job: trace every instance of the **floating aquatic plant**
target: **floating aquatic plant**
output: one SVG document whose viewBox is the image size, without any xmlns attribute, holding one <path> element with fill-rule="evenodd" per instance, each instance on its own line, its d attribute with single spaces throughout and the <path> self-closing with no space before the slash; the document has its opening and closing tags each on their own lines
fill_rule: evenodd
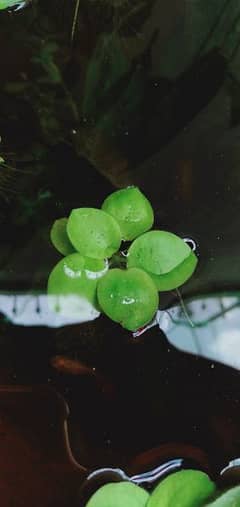
<svg viewBox="0 0 240 507">
<path fill-rule="evenodd" d="M 109 483 L 97 490 L 87 503 L 86 507 L 182 507 L 203 507 L 206 503 L 216 492 L 216 484 L 209 478 L 207 474 L 201 471 L 188 469 L 189 470 L 183 470 L 173 473 L 161 481 L 151 494 L 147 493 L 144 489 L 130 482 Z M 222 497 L 237 503 L 218 503 L 219 500 L 210 505 L 218 507 L 230 507 L 230 505 L 238 505 L 237 500 L 239 497 L 239 488 L 233 488 L 237 491 L 232 490 Z"/>
<path fill-rule="evenodd" d="M 31 0 L 0 0 L 0 10 L 2 10 L 14 8 L 16 11 L 21 9 L 31 2 Z"/>
<path fill-rule="evenodd" d="M 176 505 L 179 507 L 202 507 L 209 498 L 215 493 L 216 489 L 214 482 L 210 479 L 206 473 L 198 470 L 192 470 L 183 470 L 173 473 L 162 481 L 153 491 L 145 507 L 176 507 Z"/>
<path fill-rule="evenodd" d="M 50 232 L 50 237 L 53 244 L 58 251 L 63 255 L 68 255 L 75 252 L 75 250 L 72 244 L 71 243 L 67 233 L 67 225 L 68 219 L 64 217 L 56 220 L 53 225 Z"/>
<path fill-rule="evenodd" d="M 138 267 L 145 270 L 153 279 L 159 291 L 171 290 L 177 288 L 185 282 L 191 275 L 194 271 L 197 263 L 196 255 L 192 251 L 188 244 L 176 235 L 166 231 L 150 231 L 137 238 L 132 244 L 129 249 L 127 263 L 127 267 Z"/>
<path fill-rule="evenodd" d="M 136 485 L 129 482 L 124 481 L 117 483 L 110 483 L 105 485 L 98 489 L 96 493 L 92 496 L 88 502 L 86 507 L 145 507 L 148 499 L 149 495 L 145 490 Z"/>
<path fill-rule="evenodd" d="M 152 227 L 154 219 L 154 215 L 152 207 L 148 200 L 137 187 L 132 186 L 115 192 L 106 198 L 101 208 L 116 219 L 120 227 L 122 239 L 127 241 L 134 239 Z"/>
<path fill-rule="evenodd" d="M 48 281 L 48 292 L 50 307 L 55 311 L 63 315 L 72 316 L 89 310 L 91 312 L 98 309 L 97 292 L 97 285 L 98 281 L 106 272 L 108 268 L 107 262 L 103 260 L 90 259 L 83 257 L 78 253 L 73 253 L 65 257 L 57 263 L 50 275 Z"/>
<path fill-rule="evenodd" d="M 226 492 L 220 495 L 216 500 L 212 502 L 207 504 L 205 507 L 239 507 L 240 503 L 240 486 L 235 486 Z"/>
<path fill-rule="evenodd" d="M 144 271 L 137 268 L 125 269 L 127 270 L 117 269 L 110 269 L 109 271 L 98 284 L 98 299 L 100 306 L 104 313 L 114 321 L 119 323 L 125 328 L 133 331 L 147 324 L 154 316 L 158 308 L 159 300 L 157 288 L 149 275 Z"/>
<path fill-rule="evenodd" d="M 109 258 L 119 249 L 121 242 L 121 234 L 119 226 L 116 220 L 107 213 L 102 210 L 91 208 L 81 208 L 72 210 L 67 223 L 67 233 L 70 240 L 75 249 L 85 256 L 98 259 Z"/>
<path fill-rule="evenodd" d="M 159 296 L 158 292 L 177 288 L 188 280 L 195 270 L 197 263 L 197 257 L 188 244 L 183 239 L 168 231 L 148 230 L 153 226 L 154 216 L 150 202 L 138 188 L 131 186 L 113 193 L 105 199 L 101 209 L 91 208 L 80 208 L 72 210 L 69 217 L 56 220 L 51 228 L 50 237 L 55 248 L 66 257 L 55 266 L 49 277 L 48 292 L 52 301 L 54 296 L 61 299 L 61 311 L 68 312 L 72 300 L 76 311 L 80 311 L 83 297 L 96 309 L 103 311 L 107 316 L 127 329 L 134 331 L 146 325 L 153 319 L 159 304 Z M 134 240 L 125 254 L 120 251 L 121 240 Z M 60 312 L 59 305 L 54 303 L 53 308 Z M 74 296 L 81 302 L 79 309 Z"/>
</svg>

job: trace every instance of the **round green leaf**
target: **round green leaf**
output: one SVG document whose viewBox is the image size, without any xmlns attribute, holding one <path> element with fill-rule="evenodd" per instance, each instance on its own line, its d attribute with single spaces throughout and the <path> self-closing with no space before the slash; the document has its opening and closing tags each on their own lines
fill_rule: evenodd
<svg viewBox="0 0 240 507">
<path fill-rule="evenodd" d="M 194 252 L 191 252 L 189 256 L 179 265 L 174 269 L 168 273 L 160 275 L 156 275 L 148 273 L 154 281 L 159 291 L 167 291 L 175 289 L 179 287 L 187 281 L 192 275 L 196 268 L 198 260 Z"/>
<path fill-rule="evenodd" d="M 129 330 L 134 331 L 138 329 L 151 321 L 157 311 L 159 303 L 158 293 L 155 285 L 150 276 L 142 270 L 135 268 L 124 270 L 116 268 L 111 270 L 99 281 L 97 291 L 99 304 L 104 313 L 115 322 L 119 322 L 123 327 Z"/>
<path fill-rule="evenodd" d="M 75 252 L 75 250 L 69 239 L 68 235 L 67 234 L 67 225 L 68 219 L 66 218 L 61 218 L 56 220 L 55 221 L 50 232 L 50 237 L 52 242 L 54 246 L 60 253 L 64 255 L 68 255 Z"/>
<path fill-rule="evenodd" d="M 120 227 L 123 240 L 132 240 L 152 227 L 154 219 L 153 209 L 149 201 L 137 187 L 132 186 L 116 191 L 108 196 L 103 203 L 102 208 L 104 210 L 116 219 Z"/>
<path fill-rule="evenodd" d="M 170 272 L 178 266 L 190 255 L 191 251 L 190 247 L 181 238 L 170 232 L 154 230 L 146 233 L 137 238 L 130 247 L 128 253 L 128 259 L 127 263 L 128 267 L 138 267 L 145 270 L 149 273 L 156 275 L 162 275 Z"/>
<path fill-rule="evenodd" d="M 214 501 L 207 505 L 206 507 L 239 507 L 240 505 L 240 486 L 235 486 L 237 487 L 232 488 L 223 494 Z"/>
<path fill-rule="evenodd" d="M 26 0 L 0 0 L 0 10 L 8 9 L 12 7 L 16 7 L 23 6 L 26 4 Z"/>
<path fill-rule="evenodd" d="M 121 242 L 121 234 L 119 226 L 115 219 L 105 212 L 105 211 L 93 208 L 81 208 L 72 210 L 67 225 L 67 233 L 72 244 L 78 252 L 85 256 L 98 259 L 109 258 L 119 249 Z"/>
<path fill-rule="evenodd" d="M 110 483 L 103 486 L 99 489 L 96 492 L 90 499 L 85 507 L 146 507 L 147 502 L 149 495 L 145 490 L 136 485 L 132 483 L 123 481 L 123 482 L 114 483 Z"/>
<path fill-rule="evenodd" d="M 158 485 L 151 495 L 147 503 L 147 507 L 201 507 L 214 493 L 216 489 L 215 485 L 205 473 L 197 470 L 182 470 L 169 476 Z"/>
<path fill-rule="evenodd" d="M 57 312 L 67 316 L 73 316 L 91 311 L 91 308 L 98 309 L 97 298 L 97 284 L 99 279 L 104 276 L 108 268 L 107 264 L 102 260 L 95 260 L 82 257 L 78 252 L 65 257 L 59 261 L 50 274 L 48 281 L 48 298 L 50 307 Z"/>
</svg>

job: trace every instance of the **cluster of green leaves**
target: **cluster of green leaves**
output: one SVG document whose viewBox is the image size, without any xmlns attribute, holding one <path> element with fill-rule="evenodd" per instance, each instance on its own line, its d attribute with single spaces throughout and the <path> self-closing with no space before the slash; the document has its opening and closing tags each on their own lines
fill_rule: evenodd
<svg viewBox="0 0 240 507">
<path fill-rule="evenodd" d="M 102 311 L 110 318 L 129 330 L 134 331 L 147 324 L 152 320 L 159 306 L 159 292 L 174 289 L 183 284 L 193 273 L 197 264 L 197 258 L 185 241 L 171 232 L 156 230 L 149 231 L 153 225 L 154 215 L 150 202 L 137 187 L 132 186 L 114 192 L 105 199 L 101 209 L 91 208 L 83 208 L 73 209 L 69 217 L 56 220 L 52 227 L 50 235 L 53 244 L 60 253 L 65 256 L 53 269 L 48 279 L 48 293 L 53 303 L 53 309 L 65 313 L 74 307 L 76 313 L 90 304 L 93 309 Z M 124 257 L 120 249 L 122 241 L 133 241 Z M 126 259 L 126 266 L 121 266 L 122 258 Z M 59 297 L 63 301 L 59 305 Z"/>
<path fill-rule="evenodd" d="M 205 473 L 197 470 L 182 470 L 174 473 L 161 481 L 151 494 L 147 492 L 142 488 L 130 482 L 110 483 L 98 489 L 88 502 L 86 507 L 177 507 L 202 507 L 216 492 L 216 486 Z M 215 505 L 220 507 L 234 505 L 230 504 L 219 503 Z"/>
</svg>

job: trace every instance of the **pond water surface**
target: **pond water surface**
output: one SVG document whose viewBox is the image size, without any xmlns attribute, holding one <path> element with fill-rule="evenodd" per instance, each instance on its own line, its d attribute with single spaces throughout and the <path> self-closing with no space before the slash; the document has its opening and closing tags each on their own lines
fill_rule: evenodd
<svg viewBox="0 0 240 507">
<path fill-rule="evenodd" d="M 69 408 L 68 426 L 70 446 L 76 461 L 90 470 L 107 466 L 129 468 L 137 455 L 156 449 L 147 460 L 149 466 L 174 457 L 181 452 L 198 465 L 202 460 L 215 476 L 230 460 L 240 456 L 240 376 L 240 317 L 239 308 L 240 286 L 240 145 L 239 8 L 235 2 L 195 2 L 161 2 L 96 1 L 84 0 L 77 13 L 75 2 L 34 1 L 19 13 L 0 11 L 0 155 L 4 160 L 0 166 L 0 214 L 1 236 L 0 259 L 0 383 L 15 386 L 50 386 L 63 396 Z M 54 219 L 67 216 L 74 207 L 99 207 L 110 191 L 136 184 L 152 202 L 156 226 L 196 241 L 199 263 L 196 273 L 181 289 L 181 300 L 175 291 L 160 295 L 160 321 L 137 338 L 102 315 L 92 322 L 57 322 L 49 312 L 46 301 L 46 289 L 49 272 L 61 256 L 51 246 L 49 232 Z M 145 470 L 140 458 L 134 465 L 134 472 Z M 188 323 L 182 300 L 193 324 Z"/>
</svg>

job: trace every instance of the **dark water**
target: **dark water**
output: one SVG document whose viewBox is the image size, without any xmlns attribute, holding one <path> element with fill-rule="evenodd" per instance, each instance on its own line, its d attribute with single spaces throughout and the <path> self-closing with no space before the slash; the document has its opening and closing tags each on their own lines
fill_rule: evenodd
<svg viewBox="0 0 240 507">
<path fill-rule="evenodd" d="M 240 436 L 239 357 L 240 339 L 238 307 L 240 290 L 239 243 L 240 212 L 239 131 L 240 111 L 238 6 L 233 2 L 202 6 L 199 2 L 142 2 L 140 7 L 134 2 L 81 2 L 72 43 L 71 32 L 75 3 L 38 1 L 20 14 L 0 12 L 0 133 L 1 137 L 0 154 L 7 163 L 0 168 L 0 214 L 1 236 L 0 263 L 0 383 L 10 386 L 20 385 L 33 388 L 35 405 L 39 395 L 38 386 L 49 386 L 61 394 L 69 407 L 68 428 L 71 451 L 76 461 L 88 469 L 114 466 L 136 474 L 176 457 L 183 458 L 217 478 L 221 469 L 231 460 L 240 456 Z M 179 308 L 170 315 L 165 312 L 165 325 L 152 327 L 136 340 L 129 333 L 103 316 L 92 322 L 53 328 L 46 315 L 46 286 L 49 272 L 60 257 L 50 244 L 49 233 L 52 223 L 56 218 L 68 215 L 72 208 L 84 206 L 98 207 L 111 191 L 131 184 L 138 185 L 153 203 L 156 226 L 196 240 L 199 264 L 196 274 L 180 291 L 195 328 L 190 327 L 176 293 L 162 294 L 160 310 Z M 35 424 L 37 434 L 49 409 L 49 401 L 38 411 L 40 418 L 19 423 L 25 439 L 30 438 Z M 54 451 L 50 457 L 41 459 L 45 462 L 62 462 Z M 56 367 L 55 356 L 64 358 L 65 369 Z M 51 438 L 45 435 L 41 445 L 49 449 Z M 33 399 L 29 399 L 25 413 L 32 410 Z M 13 403 L 18 413 L 19 399 Z"/>
</svg>

